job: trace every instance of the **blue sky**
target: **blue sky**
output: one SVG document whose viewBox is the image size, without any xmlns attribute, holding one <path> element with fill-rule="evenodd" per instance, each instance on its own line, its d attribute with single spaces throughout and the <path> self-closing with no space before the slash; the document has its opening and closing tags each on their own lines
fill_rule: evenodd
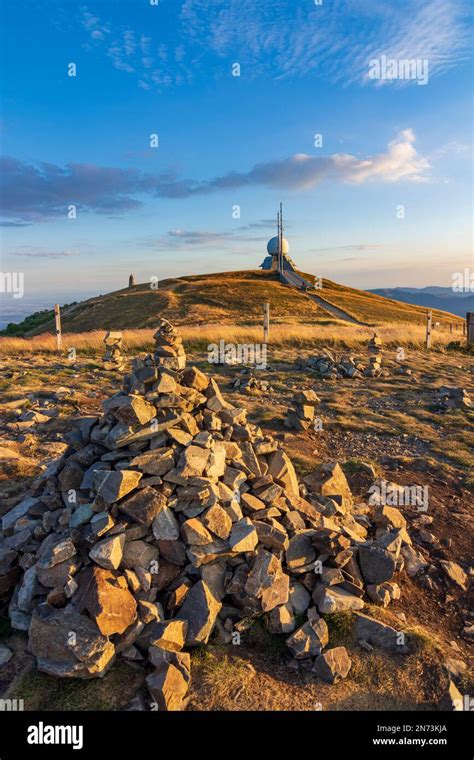
<svg viewBox="0 0 474 760">
<path fill-rule="evenodd" d="M 3 8 L 1 152 L 3 156 L 2 271 L 24 271 L 27 297 L 64 300 L 123 288 L 132 270 L 138 282 L 178 275 L 258 267 L 264 257 L 266 241 L 274 234 L 277 205 L 282 200 L 291 255 L 300 268 L 357 287 L 450 285 L 453 273 L 472 266 L 471 237 L 472 180 L 471 155 L 472 120 L 469 3 L 464 0 L 326 0 L 317 6 L 313 0 L 160 0 L 156 6 L 148 0 L 18 0 Z M 369 62 L 382 56 L 397 60 L 408 58 L 428 62 L 428 82 L 369 79 Z M 76 204 L 77 219 L 67 219 L 68 205 Z M 150 134 L 158 134 L 159 148 L 150 148 Z M 68 76 L 68 64 L 76 64 L 76 77 Z M 314 145 L 314 134 L 322 134 L 322 147 Z M 240 76 L 232 76 L 234 63 L 240 64 Z M 234 206 L 240 206 L 240 218 L 233 218 Z"/>
</svg>

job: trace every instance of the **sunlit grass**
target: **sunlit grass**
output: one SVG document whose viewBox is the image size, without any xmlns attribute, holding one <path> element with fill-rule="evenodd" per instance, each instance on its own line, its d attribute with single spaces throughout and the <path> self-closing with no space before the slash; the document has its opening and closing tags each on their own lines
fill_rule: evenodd
<svg viewBox="0 0 474 760">
<path fill-rule="evenodd" d="M 271 327 L 269 347 L 289 347 L 305 349 L 316 349 L 324 347 L 346 349 L 356 349 L 366 344 L 373 334 L 373 328 L 335 322 L 331 324 L 309 325 L 279 324 Z M 188 349 L 206 349 L 210 343 L 217 343 L 221 340 L 231 343 L 263 343 L 263 330 L 257 326 L 222 325 L 211 324 L 194 326 L 180 326 L 180 333 Z M 377 327 L 377 332 L 386 348 L 400 346 L 423 349 L 425 337 L 425 329 L 418 325 L 398 323 L 394 325 L 381 325 Z M 2 355 L 40 352 L 57 353 L 55 336 L 46 333 L 30 338 L 8 337 L 0 337 L 0 351 Z M 103 339 L 106 331 L 92 331 L 90 332 L 63 334 L 63 354 L 74 347 L 79 355 L 98 354 L 104 350 Z M 153 337 L 154 329 L 123 330 L 124 353 L 133 353 L 150 350 L 153 346 Z M 433 348 L 443 348 L 453 339 L 448 330 L 440 329 L 433 333 Z"/>
</svg>

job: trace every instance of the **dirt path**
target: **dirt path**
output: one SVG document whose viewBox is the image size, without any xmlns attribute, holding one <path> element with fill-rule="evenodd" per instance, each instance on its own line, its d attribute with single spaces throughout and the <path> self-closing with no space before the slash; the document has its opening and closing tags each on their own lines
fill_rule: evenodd
<svg viewBox="0 0 474 760">
<path fill-rule="evenodd" d="M 350 315 L 346 312 L 339 308 L 331 304 L 321 297 L 313 294 L 308 293 L 309 297 L 325 311 L 335 318 L 351 323 L 356 324 L 363 326 L 369 326 L 368 323 L 360 321 Z"/>
</svg>

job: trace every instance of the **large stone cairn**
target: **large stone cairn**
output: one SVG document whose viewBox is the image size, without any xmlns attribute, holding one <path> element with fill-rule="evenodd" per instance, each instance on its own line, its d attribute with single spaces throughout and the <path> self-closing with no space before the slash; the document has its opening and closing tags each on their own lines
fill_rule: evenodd
<svg viewBox="0 0 474 760">
<path fill-rule="evenodd" d="M 122 354 L 123 342 L 123 337 L 121 332 L 108 331 L 105 336 L 104 340 L 105 350 L 105 354 L 103 359 L 104 363 L 104 368 L 107 370 L 114 370 L 123 371 L 124 367 L 124 363 Z"/>
<path fill-rule="evenodd" d="M 352 663 L 344 647 L 329 648 L 328 628 L 323 614 L 354 609 L 358 637 L 365 645 L 397 650 L 397 631 L 359 612 L 369 600 L 385 606 L 401 592 L 392 577 L 403 568 L 405 550 L 414 554 L 402 514 L 392 507 L 356 504 L 339 464 L 321 465 L 300 484 L 290 459 L 271 436 L 247 421 L 246 410 L 226 403 L 215 381 L 193 366 L 186 367 L 181 340 L 170 324 L 163 320 L 155 336 L 156 353 L 136 359 L 122 389 L 103 403 L 103 416 L 83 418 L 67 436 L 68 452 L 48 466 L 25 498 L 3 516 L 0 535 L 0 598 L 9 602 L 9 616 L 13 628 L 28 632 L 28 647 L 41 671 L 55 676 L 83 678 L 102 677 L 119 657 L 143 666 L 154 709 L 177 710 L 185 708 L 190 681 L 190 648 L 207 643 L 211 636 L 231 645 L 254 617 L 262 615 L 272 633 L 285 635 L 294 667 L 312 667 L 317 676 L 331 683 L 346 676 Z M 297 628 L 296 617 L 306 618 Z"/>
<path fill-rule="evenodd" d="M 320 400 L 314 391 L 310 390 L 305 390 L 296 392 L 291 400 L 292 407 L 288 410 L 286 419 L 284 423 L 286 427 L 292 428 L 300 431 L 308 429 L 313 424 L 315 415 L 315 406 L 320 403 Z"/>
</svg>

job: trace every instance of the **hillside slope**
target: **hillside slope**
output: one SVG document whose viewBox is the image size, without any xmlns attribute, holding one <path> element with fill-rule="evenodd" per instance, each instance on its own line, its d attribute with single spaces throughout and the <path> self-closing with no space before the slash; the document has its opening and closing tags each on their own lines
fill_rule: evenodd
<svg viewBox="0 0 474 760">
<path fill-rule="evenodd" d="M 325 301 L 343 311 L 353 320 L 373 325 L 398 322 L 420 324 L 424 322 L 426 310 L 421 307 L 404 304 L 323 279 L 323 287 L 315 292 L 319 297 L 319 305 L 309 295 L 280 283 L 276 272 L 246 271 L 196 275 L 160 281 L 158 289 L 152 289 L 149 284 L 138 285 L 86 300 L 62 311 L 62 328 L 64 332 L 82 332 L 99 329 L 128 329 L 154 327 L 159 316 L 164 316 L 177 325 L 231 324 L 238 325 L 252 325 L 262 323 L 262 303 L 269 301 L 272 324 L 315 324 L 334 320 L 334 316 L 321 305 Z M 433 318 L 441 322 L 461 322 L 460 318 L 446 312 L 436 311 Z M 32 335 L 55 330 L 52 319 L 27 334 Z M 306 279 L 314 280 L 313 276 L 305 274 Z"/>
</svg>

